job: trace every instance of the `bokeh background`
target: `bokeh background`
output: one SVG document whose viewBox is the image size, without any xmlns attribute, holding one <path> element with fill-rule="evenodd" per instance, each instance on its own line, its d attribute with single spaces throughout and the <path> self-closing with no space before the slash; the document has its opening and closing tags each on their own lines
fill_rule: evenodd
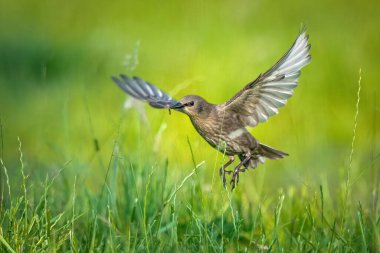
<svg viewBox="0 0 380 253">
<path fill-rule="evenodd" d="M 318 191 L 320 184 L 327 188 L 326 193 L 335 198 L 335 189 L 346 181 L 353 135 L 359 75 L 361 69 L 361 92 L 351 174 L 354 198 L 368 204 L 372 201 L 371 194 L 379 183 L 380 93 L 378 79 L 380 47 L 379 14 L 380 5 L 378 1 L 200 1 L 21 1 L 1 0 L 0 5 L 0 114 L 2 130 L 0 155 L 8 168 L 17 168 L 20 159 L 18 136 L 21 140 L 25 168 L 30 179 L 37 180 L 68 163 L 65 174 L 78 176 L 85 187 L 93 191 L 99 190 L 104 180 L 107 166 L 112 156 L 116 141 L 121 153 L 131 161 L 161 164 L 168 160 L 168 177 L 176 183 L 193 168 L 190 143 L 196 164 L 206 161 L 198 173 L 205 185 L 219 184 L 216 172 L 223 158 L 198 135 L 185 115 L 151 108 L 138 105 L 126 109 L 124 105 L 127 96 L 111 81 L 110 76 L 122 73 L 139 76 L 153 83 L 177 98 L 187 94 L 199 94 L 212 103 L 221 103 L 274 64 L 291 45 L 304 24 L 310 36 L 312 61 L 302 72 L 295 94 L 277 116 L 251 130 L 254 136 L 264 143 L 289 153 L 289 157 L 280 161 L 269 161 L 255 171 L 246 172 L 241 178 L 238 191 L 254 192 L 247 198 L 270 198 L 281 189 L 303 189 L 311 192 Z M 9 174 L 12 182 L 19 180 L 19 171 L 10 169 Z"/>
</svg>

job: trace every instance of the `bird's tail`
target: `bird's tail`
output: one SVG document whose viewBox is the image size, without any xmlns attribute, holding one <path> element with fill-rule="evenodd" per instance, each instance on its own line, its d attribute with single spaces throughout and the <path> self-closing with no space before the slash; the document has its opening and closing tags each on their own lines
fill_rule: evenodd
<svg viewBox="0 0 380 253">
<path fill-rule="evenodd" d="M 263 144 L 259 144 L 259 155 L 264 157 L 267 158 L 274 160 L 282 158 L 286 156 L 288 156 L 288 154 L 282 151 L 274 149 L 274 148 L 268 146 Z"/>
<path fill-rule="evenodd" d="M 263 144 L 259 144 L 258 153 L 258 155 L 253 157 L 243 165 L 247 168 L 253 168 L 253 169 L 257 167 L 259 163 L 264 163 L 266 158 L 268 158 L 272 160 L 276 160 L 289 155 L 288 154 L 284 152 L 273 148 Z M 239 155 L 239 157 L 242 162 L 245 158 L 245 156 L 241 155 Z"/>
</svg>

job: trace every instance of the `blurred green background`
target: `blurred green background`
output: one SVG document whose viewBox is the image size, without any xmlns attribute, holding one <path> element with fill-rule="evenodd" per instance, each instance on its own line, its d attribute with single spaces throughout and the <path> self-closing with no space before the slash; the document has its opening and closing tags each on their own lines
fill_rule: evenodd
<svg viewBox="0 0 380 253">
<path fill-rule="evenodd" d="M 303 71 L 294 96 L 277 116 L 251 130 L 254 136 L 264 143 L 289 153 L 289 157 L 280 161 L 269 161 L 257 170 L 245 172 L 238 188 L 250 191 L 259 183 L 265 186 L 263 196 L 282 189 L 305 187 L 313 192 L 322 184 L 331 190 L 333 196 L 335 186 L 342 184 L 349 166 L 360 67 L 362 71 L 362 86 L 351 176 L 354 181 L 353 193 L 364 202 L 370 202 L 371 189 L 378 184 L 380 123 L 378 71 L 380 66 L 379 1 L 190 1 L 21 1 L 1 0 L 0 5 L 0 114 L 2 129 L 1 156 L 9 168 L 19 165 L 19 135 L 28 173 L 32 178 L 63 166 L 70 161 L 68 171 L 81 176 L 89 189 L 97 190 L 102 183 L 117 140 L 121 152 L 130 160 L 157 163 L 169 160 L 169 177 L 179 180 L 192 169 L 192 160 L 187 137 L 192 147 L 197 164 L 204 160 L 206 165 L 199 170 L 206 184 L 211 184 L 221 162 L 221 156 L 198 135 L 185 115 L 145 107 L 147 121 L 143 120 L 135 108 L 127 110 L 123 107 L 126 96 L 111 80 L 110 76 L 122 73 L 140 76 L 179 98 L 187 94 L 199 94 L 212 103 L 221 103 L 274 64 L 291 45 L 297 36 L 302 24 L 306 25 L 310 37 L 312 61 Z M 11 178 L 20 173 L 10 170 Z"/>
</svg>

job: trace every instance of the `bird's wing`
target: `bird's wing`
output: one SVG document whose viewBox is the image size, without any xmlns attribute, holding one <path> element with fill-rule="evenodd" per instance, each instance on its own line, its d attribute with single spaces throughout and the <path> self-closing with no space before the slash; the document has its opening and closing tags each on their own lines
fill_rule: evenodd
<svg viewBox="0 0 380 253">
<path fill-rule="evenodd" d="M 120 78 L 112 76 L 112 79 L 120 88 L 130 95 L 135 98 L 149 103 L 152 107 L 157 108 L 168 108 L 172 105 L 176 104 L 178 102 L 172 98 L 168 95 L 155 86 L 137 77 L 133 77 L 131 78 L 125 75 L 120 74 Z"/>
<path fill-rule="evenodd" d="M 298 37 L 291 47 L 279 61 L 265 73 L 259 75 L 255 80 L 248 84 L 232 98 L 218 107 L 222 110 L 231 111 L 244 126 L 255 126 L 260 123 L 267 121 L 269 117 L 278 113 L 278 109 L 285 105 L 288 98 L 292 96 L 293 90 L 298 84 L 298 79 L 301 73 L 300 70 L 311 61 L 311 57 L 309 53 L 311 45 L 308 42 L 308 35 L 303 31 Z"/>
</svg>

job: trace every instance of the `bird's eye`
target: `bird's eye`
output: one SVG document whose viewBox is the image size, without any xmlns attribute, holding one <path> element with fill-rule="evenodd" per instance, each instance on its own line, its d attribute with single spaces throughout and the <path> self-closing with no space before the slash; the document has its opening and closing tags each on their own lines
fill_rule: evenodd
<svg viewBox="0 0 380 253">
<path fill-rule="evenodd" d="M 194 105 L 194 101 L 191 101 L 186 103 L 185 102 L 184 106 L 189 107 L 193 106 Z"/>
</svg>

